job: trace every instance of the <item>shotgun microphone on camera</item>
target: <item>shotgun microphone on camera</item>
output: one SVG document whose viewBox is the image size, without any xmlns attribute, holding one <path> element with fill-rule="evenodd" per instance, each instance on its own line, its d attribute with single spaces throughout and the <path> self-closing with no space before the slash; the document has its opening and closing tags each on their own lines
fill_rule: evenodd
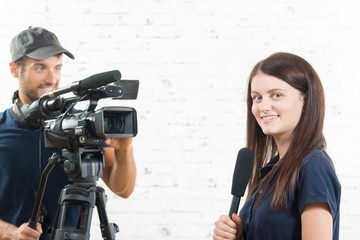
<svg viewBox="0 0 360 240">
<path fill-rule="evenodd" d="M 41 96 L 42 99 L 53 98 L 65 93 L 72 92 L 76 95 L 81 95 L 82 92 L 91 89 L 93 89 L 121 80 L 121 75 L 120 71 L 116 70 L 112 70 L 112 71 L 103 72 L 101 73 L 95 74 L 86 78 L 82 80 L 73 82 L 70 86 L 65 87 L 56 89 L 56 90 L 51 91 Z"/>
</svg>

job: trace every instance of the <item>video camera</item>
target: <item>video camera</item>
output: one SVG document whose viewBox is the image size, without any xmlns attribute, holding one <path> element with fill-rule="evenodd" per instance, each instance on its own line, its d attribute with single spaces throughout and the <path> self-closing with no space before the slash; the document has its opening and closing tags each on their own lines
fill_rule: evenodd
<svg viewBox="0 0 360 240">
<path fill-rule="evenodd" d="M 139 80 L 121 80 L 121 74 L 118 70 L 114 70 L 93 75 L 83 80 L 74 82 L 69 86 L 65 87 L 46 93 L 30 105 L 25 121 L 29 125 L 36 129 L 43 128 L 45 136 L 45 146 L 50 147 L 73 150 L 85 146 L 93 146 L 98 145 L 101 139 L 110 138 L 122 138 L 133 137 L 137 135 L 137 117 L 136 110 L 130 107 L 110 106 L 95 110 L 97 106 L 98 100 L 105 98 L 120 99 L 136 99 L 139 85 Z M 74 108 L 76 104 L 85 100 L 89 100 L 89 105 L 86 111 L 81 111 Z M 72 91 L 75 96 L 64 98 L 59 96 Z"/>
<path fill-rule="evenodd" d="M 48 176 L 55 165 L 62 165 L 64 170 L 68 174 L 68 178 L 71 183 L 65 186 L 60 193 L 57 218 L 51 232 L 50 239 L 57 240 L 67 235 L 66 239 L 88 239 L 93 207 L 97 207 L 100 220 L 100 228 L 104 239 L 115 239 L 115 233 L 119 231 L 117 225 L 108 222 L 105 207 L 106 196 L 103 188 L 96 186 L 96 181 L 103 175 L 104 163 L 101 139 L 110 138 L 122 138 L 133 137 L 137 135 L 137 116 L 134 108 L 117 106 L 105 107 L 95 110 L 99 100 L 104 98 L 121 99 L 137 99 L 139 80 L 121 80 L 121 74 L 118 70 L 114 70 L 93 75 L 83 80 L 74 82 L 69 86 L 46 93 L 29 106 L 24 122 L 36 130 L 44 130 L 45 146 L 62 149 L 62 155 L 55 153 L 49 158 L 49 162 L 42 173 L 31 218 L 29 222 L 29 226 L 36 229 L 38 219 L 40 215 L 40 208 Z M 79 226 L 64 226 L 67 206 L 78 205 L 80 209 Z M 87 109 L 83 111 L 75 109 L 75 105 L 86 100 L 90 101 Z M 74 96 L 66 98 L 58 96 L 72 91 Z"/>
</svg>

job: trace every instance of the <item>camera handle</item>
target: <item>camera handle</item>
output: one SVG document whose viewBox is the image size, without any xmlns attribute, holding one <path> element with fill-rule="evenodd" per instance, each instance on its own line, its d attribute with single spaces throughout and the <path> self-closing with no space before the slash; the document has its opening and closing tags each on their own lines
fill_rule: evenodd
<svg viewBox="0 0 360 240">
<path fill-rule="evenodd" d="M 48 177 L 50 173 L 56 164 L 60 164 L 62 162 L 62 158 L 56 153 L 52 153 L 54 154 L 49 158 L 49 162 L 43 171 L 41 177 L 36 196 L 36 198 L 32 214 L 28 226 L 34 229 L 38 228 L 37 227 L 37 222 L 39 222 L 40 218 L 40 210 L 43 197 Z"/>
</svg>

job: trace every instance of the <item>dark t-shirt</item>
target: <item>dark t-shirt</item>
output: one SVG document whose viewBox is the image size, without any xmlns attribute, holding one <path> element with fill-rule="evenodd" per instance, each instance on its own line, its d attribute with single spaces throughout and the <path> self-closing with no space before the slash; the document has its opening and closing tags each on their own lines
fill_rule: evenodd
<svg viewBox="0 0 360 240">
<path fill-rule="evenodd" d="M 57 149 L 45 148 L 43 132 L 33 130 L 25 126 L 16 120 L 14 113 L 10 108 L 0 114 L 0 219 L 18 226 L 30 220 L 35 201 L 35 192 L 37 191 L 41 174 L 48 163 L 48 158 L 55 152 L 61 153 L 61 150 Z M 47 214 L 44 218 L 42 239 L 46 239 L 46 233 L 49 227 L 51 227 L 55 218 L 58 205 L 58 199 L 62 188 L 69 183 L 68 179 L 61 166 L 57 165 L 51 172 L 48 178 L 45 193 L 42 202 Z M 69 212 L 66 221 L 70 226 L 74 225 L 78 215 L 77 211 Z"/>
<path fill-rule="evenodd" d="M 299 175 L 299 183 L 295 191 L 295 199 L 289 200 L 287 206 L 281 210 L 277 212 L 270 210 L 270 205 L 273 194 L 267 194 L 260 204 L 254 205 L 254 200 L 256 195 L 262 194 L 267 191 L 259 191 L 250 197 L 243 206 L 240 212 L 240 217 L 244 223 L 244 236 L 246 240 L 301 240 L 301 214 L 306 204 L 319 202 L 328 204 L 333 218 L 333 240 L 339 240 L 339 234 L 340 203 L 341 191 L 341 187 L 331 162 L 326 154 L 322 151 L 313 150 L 304 160 Z M 265 168 L 271 167 L 278 159 L 274 157 Z"/>
</svg>

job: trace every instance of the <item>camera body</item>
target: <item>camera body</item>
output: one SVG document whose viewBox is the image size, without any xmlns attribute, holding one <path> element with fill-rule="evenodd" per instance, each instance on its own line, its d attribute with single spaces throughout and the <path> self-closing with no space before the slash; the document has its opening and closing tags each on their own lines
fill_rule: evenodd
<svg viewBox="0 0 360 240">
<path fill-rule="evenodd" d="M 67 114 L 64 116 L 60 116 L 54 119 L 47 120 L 44 122 L 45 146 L 71 150 L 83 146 L 89 147 L 98 145 L 102 139 L 109 138 L 125 138 L 137 136 L 137 114 L 135 109 L 130 107 L 118 107 L 112 106 L 110 107 L 104 107 L 95 111 L 89 111 Z"/>
<path fill-rule="evenodd" d="M 58 89 L 44 95 L 30 105 L 26 119 L 26 123 L 36 129 L 43 128 L 45 137 L 45 147 L 73 150 L 83 147 L 97 147 L 105 138 L 125 138 L 137 136 L 137 114 L 135 109 L 130 107 L 114 106 L 103 107 L 96 110 L 98 100 L 106 98 L 119 99 L 136 99 L 139 85 L 139 80 L 120 80 L 121 76 L 119 71 L 115 70 L 94 75 L 80 81 L 74 83 L 70 86 Z M 81 110 L 75 109 L 76 104 L 85 101 L 89 101 L 89 107 L 85 110 Z M 75 96 L 65 98 L 59 97 L 60 95 L 72 91 Z"/>
</svg>

